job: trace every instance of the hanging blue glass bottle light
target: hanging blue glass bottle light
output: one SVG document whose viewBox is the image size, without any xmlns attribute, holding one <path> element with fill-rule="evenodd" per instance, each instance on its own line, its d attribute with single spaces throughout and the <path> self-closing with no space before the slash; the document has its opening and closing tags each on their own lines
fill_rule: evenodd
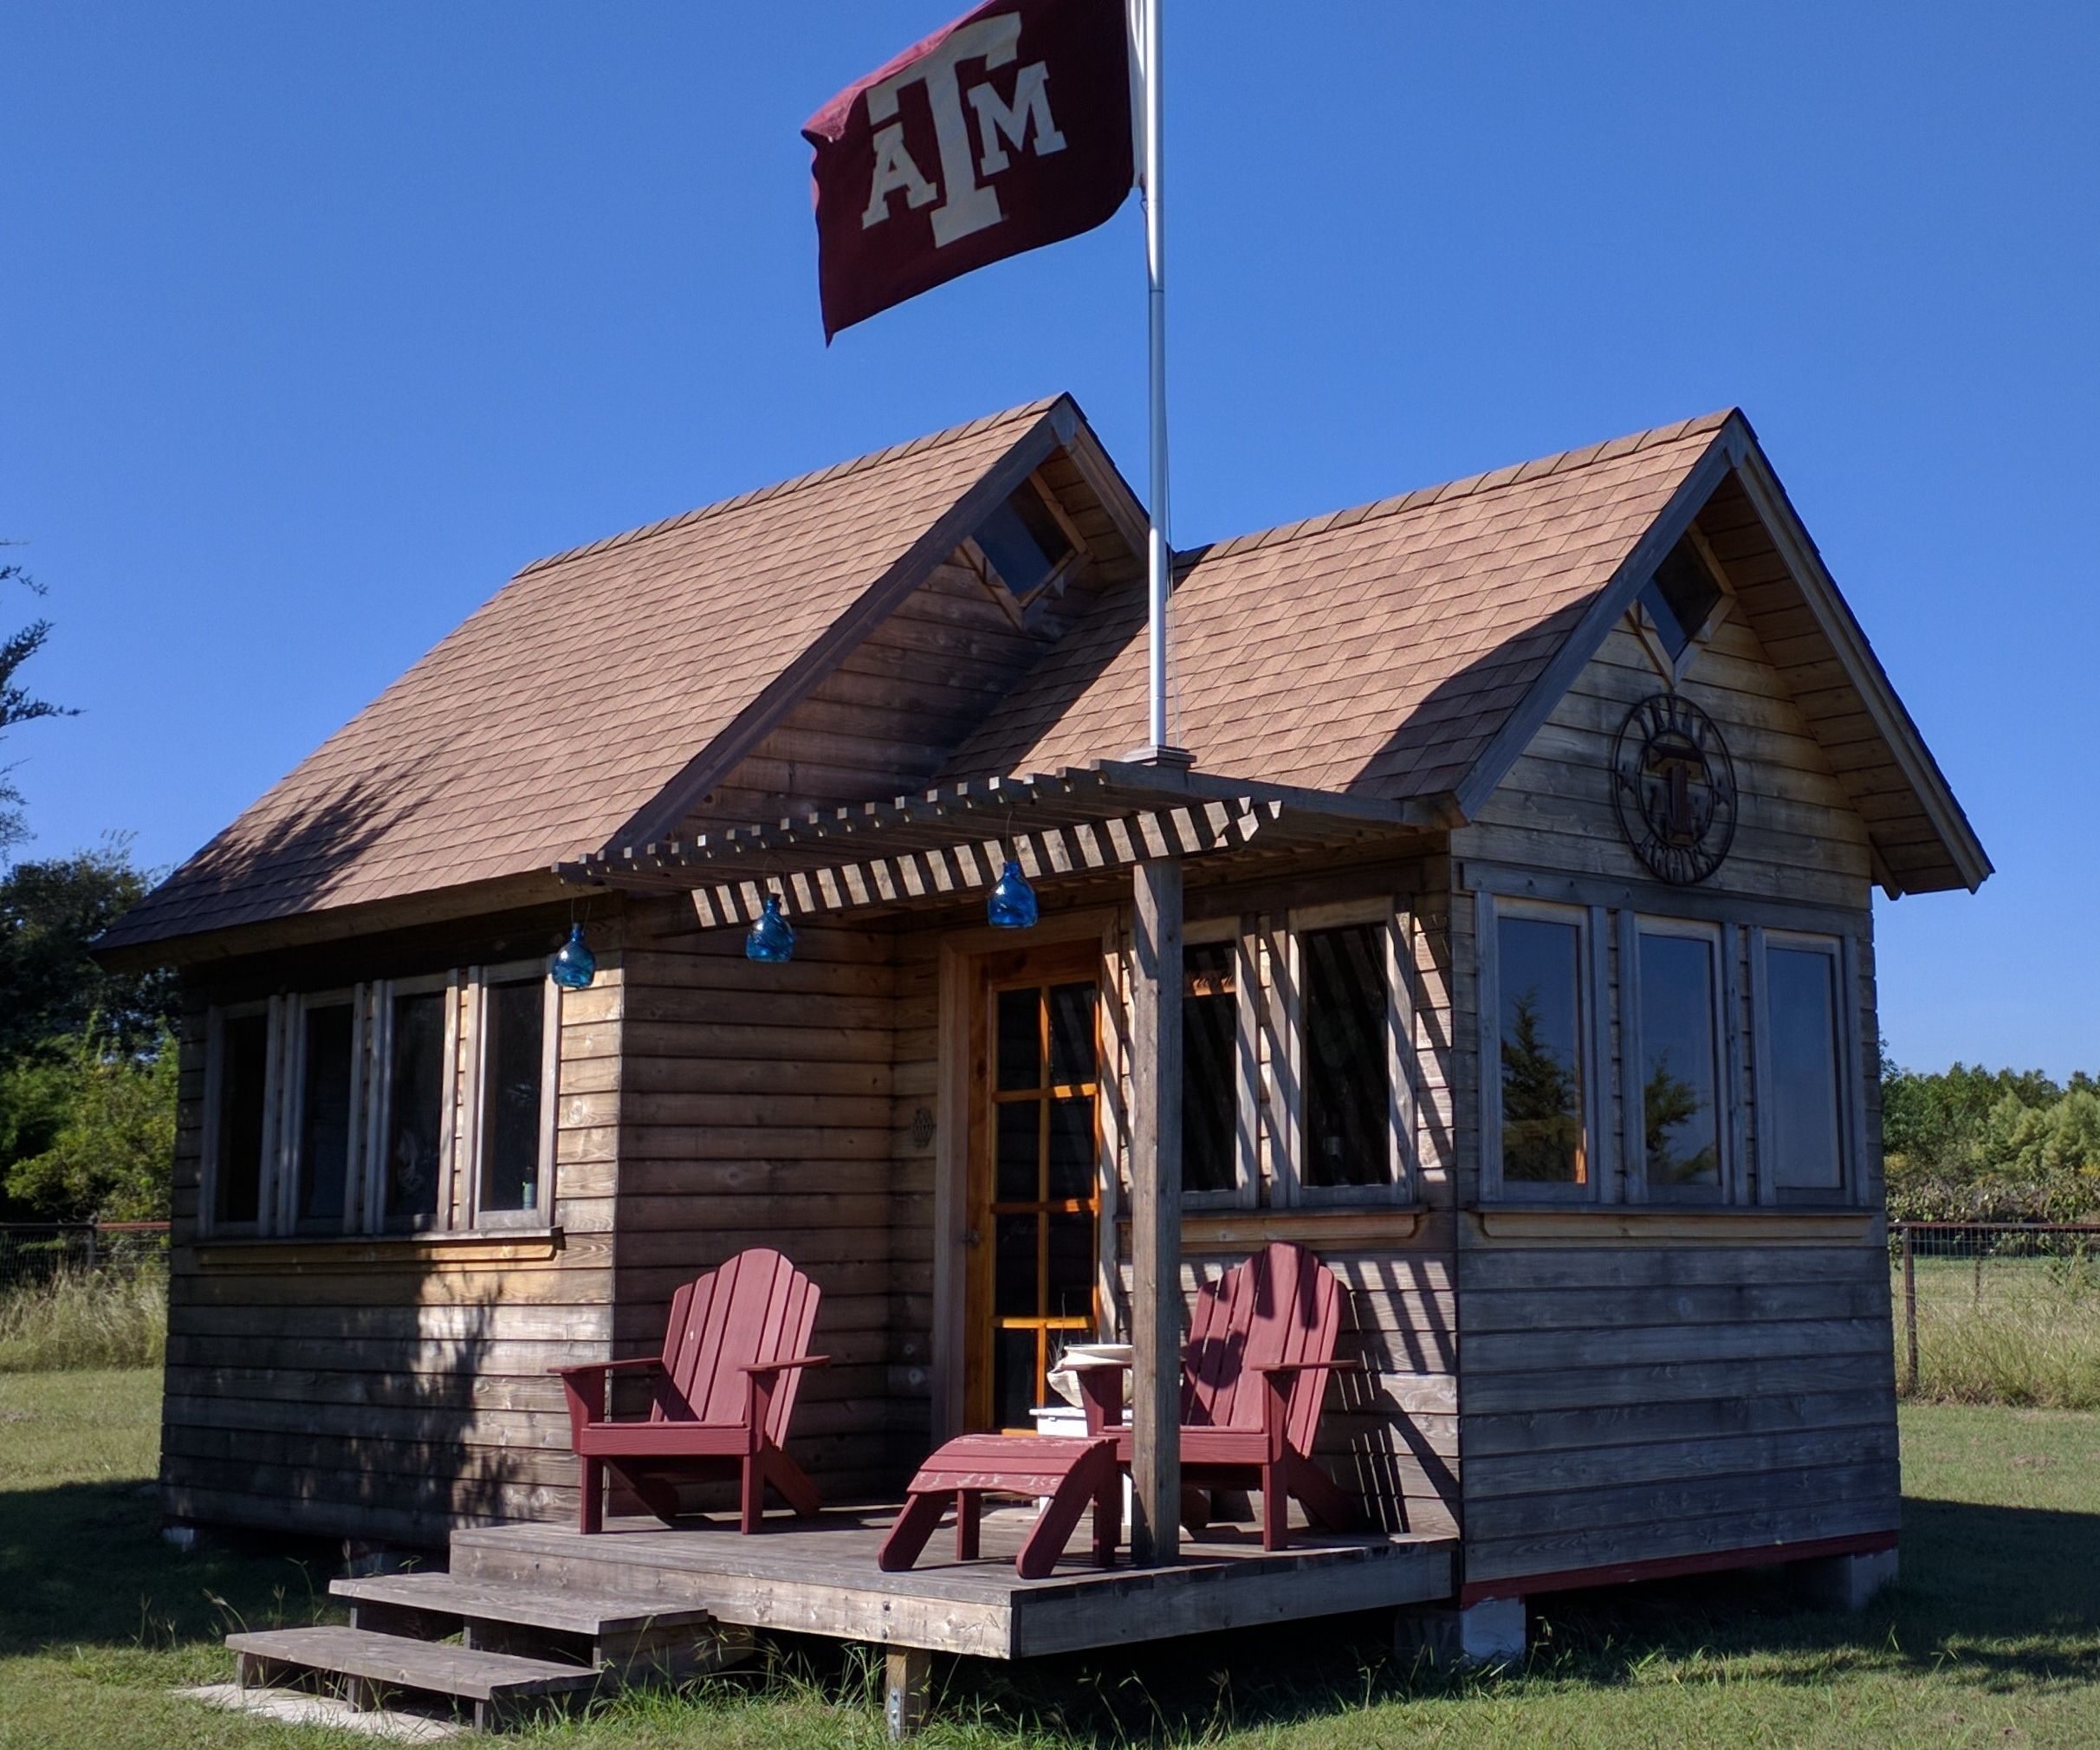
<svg viewBox="0 0 2100 1750">
<path fill-rule="evenodd" d="M 778 896 L 768 892 L 763 898 L 762 914 L 746 935 L 745 951 L 747 958 L 757 962 L 777 963 L 792 960 L 795 943 L 795 933 L 781 914 Z"/>
<path fill-rule="evenodd" d="M 576 923 L 572 925 L 567 939 L 554 956 L 550 970 L 553 980 L 561 988 L 574 990 L 587 988 L 593 982 L 597 959 L 587 943 L 582 924 Z"/>
<path fill-rule="evenodd" d="M 1004 929 L 1027 929 L 1039 922 L 1039 903 L 1035 892 L 1023 875 L 1017 861 L 1009 855 L 1004 859 L 1001 872 L 988 898 L 987 912 L 990 925 Z"/>
</svg>

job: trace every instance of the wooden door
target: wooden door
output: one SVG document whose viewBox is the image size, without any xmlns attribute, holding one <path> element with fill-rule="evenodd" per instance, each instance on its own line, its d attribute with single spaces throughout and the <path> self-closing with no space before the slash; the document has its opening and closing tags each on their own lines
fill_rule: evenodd
<svg viewBox="0 0 2100 1750">
<path fill-rule="evenodd" d="M 1045 1376 L 1067 1343 L 1091 1336 L 1097 1327 L 1099 1125 L 1099 949 L 1090 943 L 997 956 L 984 962 L 977 988 L 969 1172 L 966 1410 L 970 1429 L 1033 1429 L 1028 1410 L 1046 1400 Z"/>
</svg>

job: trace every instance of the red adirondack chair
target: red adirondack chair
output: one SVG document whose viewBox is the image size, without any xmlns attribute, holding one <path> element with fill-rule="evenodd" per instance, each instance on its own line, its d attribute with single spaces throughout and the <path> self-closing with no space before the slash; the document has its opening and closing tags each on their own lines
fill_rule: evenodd
<svg viewBox="0 0 2100 1750">
<path fill-rule="evenodd" d="M 1198 1293 L 1183 1360 L 1180 1449 L 1183 1479 L 1193 1490 L 1258 1487 L 1262 1497 L 1262 1547 L 1279 1550 L 1287 1542 L 1287 1499 L 1296 1496 L 1312 1519 L 1333 1530 L 1346 1529 L 1355 1519 L 1349 1498 L 1311 1457 L 1329 1374 L 1356 1364 L 1334 1359 L 1341 1324 L 1341 1293 L 1336 1278 L 1312 1253 L 1294 1244 L 1276 1241 Z M 1115 1433 L 1119 1461 L 1130 1462 L 1131 1431 L 1122 1424 L 1122 1370 L 1118 1364 L 1077 1368 L 1090 1434 Z M 1184 1495 L 1184 1521 L 1194 1533 L 1208 1522 L 1208 1502 Z"/>
<path fill-rule="evenodd" d="M 734 1468 L 740 1478 L 740 1530 L 748 1534 L 759 1530 L 768 1483 L 802 1517 L 814 1516 L 822 1507 L 818 1491 L 783 1447 L 803 1370 L 826 1364 L 828 1358 L 805 1353 L 821 1296 L 818 1287 L 777 1251 L 762 1248 L 746 1250 L 674 1293 L 662 1356 L 557 1368 L 567 1394 L 574 1449 L 581 1462 L 581 1532 L 602 1531 L 604 1483 L 608 1472 L 626 1485 L 666 1523 L 677 1515 L 677 1483 Z M 607 1413 L 607 1384 L 612 1375 L 651 1373 L 653 1402 L 645 1418 L 611 1419 Z"/>
</svg>

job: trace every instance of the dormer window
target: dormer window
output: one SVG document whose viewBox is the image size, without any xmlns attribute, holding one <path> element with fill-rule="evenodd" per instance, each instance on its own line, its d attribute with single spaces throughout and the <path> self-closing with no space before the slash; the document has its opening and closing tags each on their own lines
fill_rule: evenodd
<svg viewBox="0 0 2100 1750">
<path fill-rule="evenodd" d="M 1680 664 L 1688 647 L 1705 633 L 1722 598 L 1722 591 L 1689 540 L 1681 541 L 1662 561 L 1639 597 L 1670 664 Z"/>
<path fill-rule="evenodd" d="M 1000 582 L 1024 610 L 1049 587 L 1074 554 L 1074 547 L 1060 522 L 1033 484 L 1025 483 L 1003 503 L 994 509 L 975 532 L 975 541 Z"/>
</svg>

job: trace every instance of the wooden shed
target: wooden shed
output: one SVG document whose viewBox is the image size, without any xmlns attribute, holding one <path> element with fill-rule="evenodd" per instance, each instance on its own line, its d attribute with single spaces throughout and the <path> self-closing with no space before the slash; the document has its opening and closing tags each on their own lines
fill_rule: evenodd
<svg viewBox="0 0 2100 1750">
<path fill-rule="evenodd" d="M 186 995 L 162 1483 L 169 1518 L 410 1542 L 577 1510 L 556 1366 L 650 1347 L 674 1287 L 754 1242 L 788 1253 L 826 1294 L 794 1448 L 831 1500 L 883 1502 L 943 1436 L 1025 1425 L 1066 1343 L 1159 1331 L 1160 1307 L 1274 1237 L 1299 1241 L 1343 1279 L 1351 1373 L 1332 1387 L 1319 1455 L 1372 1527 L 1454 1552 L 1433 1591 L 1469 1604 L 1617 1578 L 1892 1550 L 1899 1513 L 1870 898 L 1978 886 L 1987 859 L 1740 412 L 1701 418 L 1176 555 L 1172 749 L 1130 750 L 1144 726 L 1144 512 L 1065 397 L 941 433 L 532 564 L 116 926 L 98 950 L 108 962 L 178 966 Z M 1011 858 L 1040 899 L 1032 930 L 989 928 L 986 890 Z M 770 892 L 797 933 L 788 963 L 747 959 L 744 934 Z M 579 922 L 598 967 L 589 988 L 558 989 L 548 958 Z M 1163 1080 L 1154 1042 L 1178 1015 L 1182 1068 Z"/>
</svg>

